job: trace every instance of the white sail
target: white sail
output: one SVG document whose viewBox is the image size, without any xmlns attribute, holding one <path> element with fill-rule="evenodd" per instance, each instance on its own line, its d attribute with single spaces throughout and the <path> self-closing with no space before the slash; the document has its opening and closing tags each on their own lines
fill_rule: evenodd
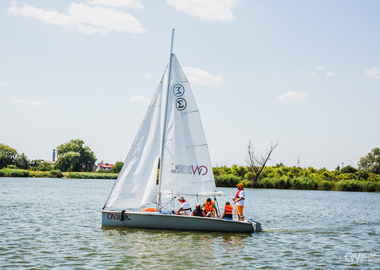
<svg viewBox="0 0 380 270">
<path fill-rule="evenodd" d="M 160 191 L 161 196 L 168 197 L 179 195 L 196 196 L 211 196 L 215 194 L 215 183 L 207 144 L 202 125 L 199 112 L 188 81 L 175 55 L 173 53 L 171 65 L 171 70 L 167 101 L 165 135 L 164 142 L 163 155 L 161 164 Z"/>
<path fill-rule="evenodd" d="M 161 119 L 161 102 L 163 79 L 162 78 L 142 124 L 128 155 L 116 182 L 106 203 L 106 208 L 115 208 L 119 209 L 134 208 L 138 208 L 148 204 L 154 203 L 156 199 L 156 183 L 158 162 L 160 153 L 161 131 L 160 125 Z"/>
</svg>

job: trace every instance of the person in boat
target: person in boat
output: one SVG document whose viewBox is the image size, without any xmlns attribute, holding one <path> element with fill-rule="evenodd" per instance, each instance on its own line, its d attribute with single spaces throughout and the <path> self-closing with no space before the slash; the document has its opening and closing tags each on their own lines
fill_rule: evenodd
<svg viewBox="0 0 380 270">
<path fill-rule="evenodd" d="M 245 194 L 244 190 L 243 185 L 244 184 L 240 183 L 236 185 L 238 189 L 238 191 L 235 196 L 233 204 L 234 203 L 236 206 L 236 212 L 239 221 L 244 221 L 243 210 L 244 206 Z"/>
<path fill-rule="evenodd" d="M 191 209 L 189 203 L 183 198 L 185 197 L 180 196 L 178 199 L 181 204 L 181 206 L 179 210 L 174 213 L 177 215 L 190 215 L 191 213 Z"/>
<path fill-rule="evenodd" d="M 224 212 L 220 218 L 222 219 L 231 220 L 233 219 L 233 206 L 230 205 L 230 202 L 226 202 L 225 205 L 225 207 Z"/>
<path fill-rule="evenodd" d="M 202 206 L 203 210 L 206 214 L 207 217 L 215 217 L 215 215 L 218 215 L 217 208 L 216 209 L 214 201 L 211 200 L 211 198 L 207 198 L 207 199 Z"/>
<path fill-rule="evenodd" d="M 192 213 L 191 216 L 195 216 L 206 217 L 206 215 L 204 211 L 203 212 L 200 204 L 197 204 L 196 207 Z"/>
</svg>

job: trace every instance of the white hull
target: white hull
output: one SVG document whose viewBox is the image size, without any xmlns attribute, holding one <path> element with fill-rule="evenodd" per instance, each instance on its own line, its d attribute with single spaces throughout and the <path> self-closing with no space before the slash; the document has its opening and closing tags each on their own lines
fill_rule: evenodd
<svg viewBox="0 0 380 270">
<path fill-rule="evenodd" d="M 147 213 L 128 211 L 124 211 L 124 221 L 121 220 L 121 211 L 112 211 L 102 210 L 102 225 L 106 226 L 138 228 L 161 229 L 205 231 L 225 232 L 248 233 L 253 233 L 255 230 L 252 222 L 248 221 L 226 220 L 215 218 L 195 217 L 191 216 L 171 215 L 156 213 Z M 262 230 L 257 227 L 259 231 Z"/>
</svg>

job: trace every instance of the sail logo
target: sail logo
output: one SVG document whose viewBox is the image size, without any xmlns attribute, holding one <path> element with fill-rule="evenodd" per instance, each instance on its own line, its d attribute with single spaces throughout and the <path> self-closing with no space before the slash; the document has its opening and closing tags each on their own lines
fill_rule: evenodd
<svg viewBox="0 0 380 270">
<path fill-rule="evenodd" d="M 176 101 L 176 107 L 178 111 L 183 111 L 187 106 L 187 101 L 183 98 L 178 98 Z"/>
<path fill-rule="evenodd" d="M 196 172 L 200 175 L 206 175 L 208 171 L 207 167 L 202 165 L 203 166 L 196 166 L 194 169 L 193 165 L 191 165 L 194 176 Z"/>
<path fill-rule="evenodd" d="M 195 166 L 191 165 L 175 165 L 175 169 L 171 169 L 171 173 L 178 174 L 198 175 L 204 176 L 205 175 L 209 172 L 208 171 L 207 167 L 203 165 L 199 166 L 200 165 Z"/>
<path fill-rule="evenodd" d="M 173 88 L 173 92 L 176 97 L 180 97 L 181 96 L 185 93 L 185 89 L 184 89 L 183 85 L 179 84 L 176 84 Z"/>
</svg>

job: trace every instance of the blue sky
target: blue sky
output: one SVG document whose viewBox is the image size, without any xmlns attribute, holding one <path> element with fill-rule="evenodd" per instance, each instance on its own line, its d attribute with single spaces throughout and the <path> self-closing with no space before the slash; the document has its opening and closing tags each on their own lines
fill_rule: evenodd
<svg viewBox="0 0 380 270">
<path fill-rule="evenodd" d="M 273 143 L 279 143 L 272 157 L 271 165 L 281 162 L 289 166 L 295 166 L 299 155 L 300 166 L 333 169 L 340 164 L 356 166 L 360 158 L 379 145 L 380 125 L 380 52 L 380 1 L 335 1 L 171 0 L 148 0 L 21 1 L 0 1 L 0 142 L 8 145 L 32 159 L 51 160 L 52 149 L 73 139 L 82 139 L 94 152 L 99 161 L 109 162 L 124 161 L 156 88 L 169 59 L 171 29 L 176 28 L 174 50 L 190 82 L 201 113 L 213 166 L 245 165 L 246 151 L 249 139 L 259 151 L 264 151 Z"/>
</svg>

